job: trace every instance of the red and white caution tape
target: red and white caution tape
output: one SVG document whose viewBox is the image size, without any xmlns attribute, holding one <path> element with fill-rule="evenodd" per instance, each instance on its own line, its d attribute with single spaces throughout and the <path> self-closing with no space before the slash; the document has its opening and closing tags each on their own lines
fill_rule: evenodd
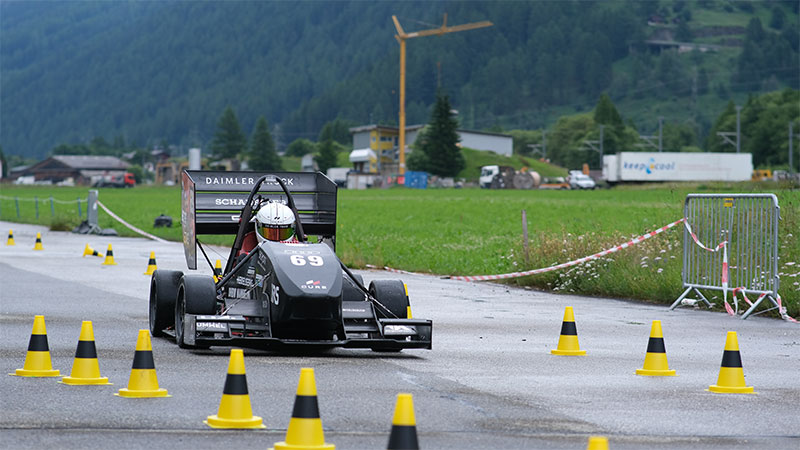
<svg viewBox="0 0 800 450">
<path fill-rule="evenodd" d="M 521 277 L 553 271 L 587 262 L 632 246 L 663 232 L 685 221 L 683 218 L 674 222 L 622 244 L 586 257 L 549 267 L 521 272 L 517 272 L 493 275 L 459 276 L 443 277 L 446 278 L 464 281 L 485 281 L 515 278 Z"/>
<path fill-rule="evenodd" d="M 753 306 L 753 304 L 746 295 L 744 287 L 738 287 L 733 289 L 733 299 L 735 306 L 735 310 L 730 309 L 729 305 L 726 302 L 726 309 L 729 315 L 734 315 L 738 313 L 738 299 L 737 294 L 741 292 L 743 299 L 749 306 Z M 787 314 L 787 308 L 782 305 L 782 299 L 778 293 L 776 297 L 779 314 L 783 320 L 795 323 L 800 323 L 798 321 Z M 755 303 L 758 303 L 768 294 L 766 293 L 760 294 Z"/>
<path fill-rule="evenodd" d="M 721 242 L 716 246 L 712 248 L 704 245 L 693 231 L 687 218 L 684 222 L 685 228 L 695 243 L 697 245 L 704 250 L 711 252 L 716 252 L 722 249 L 723 251 L 723 258 L 721 276 L 721 285 L 723 292 L 723 299 L 725 308 L 729 315 L 734 315 L 737 310 L 738 312 L 738 303 L 736 311 L 733 310 L 727 300 L 729 277 L 729 273 L 727 247 L 728 241 L 726 240 Z"/>
<path fill-rule="evenodd" d="M 166 243 L 167 241 L 163 239 L 148 233 L 130 224 L 118 216 L 106 207 L 103 203 L 98 200 L 97 203 L 101 208 L 113 218 L 128 228 L 137 233 L 141 234 L 141 235 L 161 243 Z"/>
</svg>

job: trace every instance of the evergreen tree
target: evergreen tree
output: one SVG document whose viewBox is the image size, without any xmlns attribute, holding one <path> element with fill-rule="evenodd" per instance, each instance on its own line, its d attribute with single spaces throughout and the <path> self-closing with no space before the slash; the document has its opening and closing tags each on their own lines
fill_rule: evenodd
<svg viewBox="0 0 800 450">
<path fill-rule="evenodd" d="M 453 116 L 448 96 L 440 93 L 437 97 L 430 121 L 423 134 L 419 148 L 425 155 L 427 159 L 426 171 L 434 175 L 445 177 L 455 177 L 466 165 L 461 149 L 458 147 L 459 137 L 457 133 L 458 123 Z"/>
<path fill-rule="evenodd" d="M 2 149 L 2 146 L 0 146 L 0 162 L 2 165 L 2 172 L 0 178 L 7 178 L 8 176 L 9 170 L 8 163 Z"/>
<path fill-rule="evenodd" d="M 280 159 L 275 150 L 275 145 L 272 137 L 269 131 L 267 120 L 262 115 L 257 122 L 252 136 L 249 160 L 251 169 L 262 171 L 277 171 L 282 170 L 282 164 Z"/>
<path fill-rule="evenodd" d="M 213 155 L 218 159 L 229 158 L 236 159 L 241 152 L 245 151 L 247 144 L 247 140 L 242 130 L 236 115 L 231 107 L 227 107 L 224 111 L 217 124 L 217 129 L 211 147 Z"/>
<path fill-rule="evenodd" d="M 329 123 L 323 127 L 320 136 L 326 138 L 318 143 L 319 153 L 315 158 L 317 164 L 319 169 L 322 173 L 326 173 L 329 168 L 336 167 L 338 150 L 333 138 L 333 126 Z"/>
</svg>

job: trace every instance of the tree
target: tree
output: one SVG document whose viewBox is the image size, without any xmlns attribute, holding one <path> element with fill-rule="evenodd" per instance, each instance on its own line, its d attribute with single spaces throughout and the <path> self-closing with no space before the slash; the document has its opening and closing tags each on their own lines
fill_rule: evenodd
<svg viewBox="0 0 800 450">
<path fill-rule="evenodd" d="M 257 121 L 252 137 L 249 158 L 250 166 L 253 170 L 268 171 L 277 171 L 282 170 L 282 164 L 280 159 L 275 150 L 275 145 L 272 137 L 269 131 L 268 123 L 265 117 L 261 116 Z"/>
<path fill-rule="evenodd" d="M 301 157 L 305 155 L 310 153 L 314 153 L 316 147 L 314 142 L 310 140 L 303 138 L 298 138 L 289 144 L 285 152 L 285 156 L 292 156 Z"/>
<path fill-rule="evenodd" d="M 331 124 L 329 123 L 322 128 L 320 135 L 328 137 L 323 141 L 319 142 L 318 146 L 319 148 L 319 154 L 314 159 L 317 163 L 320 172 L 325 173 L 332 167 L 336 167 L 336 162 L 338 150 L 333 141 L 333 132 Z"/>
<path fill-rule="evenodd" d="M 432 174 L 444 177 L 455 177 L 466 165 L 461 149 L 458 147 L 459 137 L 457 133 L 458 123 L 453 116 L 448 96 L 441 93 L 437 95 L 435 106 L 428 125 L 418 138 L 420 142 L 417 150 L 423 152 L 427 160 L 424 170 Z"/>
<path fill-rule="evenodd" d="M 240 153 L 246 149 L 247 145 L 247 140 L 242 130 L 236 115 L 231 107 L 226 107 L 217 124 L 217 129 L 211 147 L 213 155 L 218 159 L 229 158 L 236 159 Z"/>
<path fill-rule="evenodd" d="M 9 170 L 8 163 L 2 149 L 2 146 L 0 146 L 0 163 L 2 166 L 2 173 L 0 173 L 0 178 L 7 178 L 8 176 Z"/>
</svg>

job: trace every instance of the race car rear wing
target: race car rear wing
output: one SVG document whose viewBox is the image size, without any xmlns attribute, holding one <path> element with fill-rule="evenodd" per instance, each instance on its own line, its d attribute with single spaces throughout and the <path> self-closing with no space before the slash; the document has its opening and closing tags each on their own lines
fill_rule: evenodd
<svg viewBox="0 0 800 450">
<path fill-rule="evenodd" d="M 239 219 L 250 192 L 259 178 L 268 174 L 260 172 L 242 172 L 194 171 L 184 170 L 182 174 L 182 208 L 181 219 L 185 254 L 188 269 L 196 269 L 196 250 L 197 234 L 236 234 L 239 228 Z M 337 185 L 320 172 L 269 172 L 281 179 L 291 193 L 300 218 L 301 225 L 307 235 L 314 235 L 335 240 L 336 227 Z M 287 203 L 287 198 L 280 185 L 275 181 L 266 180 L 257 194 L 262 198 Z"/>
</svg>

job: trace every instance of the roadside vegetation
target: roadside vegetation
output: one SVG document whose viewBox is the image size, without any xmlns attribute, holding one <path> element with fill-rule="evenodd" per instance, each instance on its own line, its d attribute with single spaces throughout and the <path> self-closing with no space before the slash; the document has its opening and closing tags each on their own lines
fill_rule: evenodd
<svg viewBox="0 0 800 450">
<path fill-rule="evenodd" d="M 358 191 L 339 190 L 337 252 L 347 265 L 357 268 L 373 265 L 443 275 L 474 275 L 497 274 L 545 267 L 583 257 L 622 243 L 681 218 L 685 195 L 691 192 L 774 192 L 779 198 L 782 219 L 779 225 L 781 294 L 793 317 L 800 313 L 800 191 L 781 188 L 773 183 L 713 184 L 672 184 L 624 187 L 595 191 L 533 191 L 460 189 L 413 190 L 402 188 Z M 508 281 L 514 284 L 556 292 L 616 297 L 669 304 L 681 293 L 682 228 L 677 227 L 642 243 L 604 258 L 568 269 Z M 174 241 L 180 241 L 180 188 L 141 186 L 134 189 L 100 189 L 99 199 L 122 218 L 150 233 Z M 4 186 L 0 192 L 0 219 L 13 222 L 37 223 L 66 230 L 79 223 L 77 204 L 54 203 L 55 215 L 51 217 L 49 197 L 64 202 L 86 197 L 86 188 L 57 188 L 46 186 Z M 123 237 L 136 235 L 100 211 L 100 227 L 116 229 Z M 528 213 L 529 253 L 523 251 L 521 212 L 524 208 Z M 173 228 L 153 228 L 153 219 L 160 214 L 170 215 L 175 221 Z M 207 236 L 204 242 L 230 246 L 232 236 Z M 722 303 L 722 292 L 712 291 L 709 298 L 720 308 Z M 34 198 L 39 197 L 39 220 L 35 215 Z M 16 217 L 15 201 L 20 197 L 20 218 Z M 85 202 L 81 209 L 86 218 Z"/>
</svg>

